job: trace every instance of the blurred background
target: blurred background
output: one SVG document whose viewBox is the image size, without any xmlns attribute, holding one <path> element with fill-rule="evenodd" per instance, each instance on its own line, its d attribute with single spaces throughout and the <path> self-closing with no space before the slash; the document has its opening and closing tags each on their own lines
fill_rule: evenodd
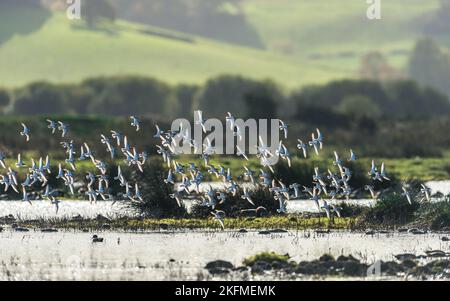
<svg viewBox="0 0 450 301">
<path fill-rule="evenodd" d="M 367 16 L 368 3 L 361 0 L 81 0 L 81 20 L 70 20 L 65 13 L 69 5 L 64 0 L 0 0 L 0 149 L 7 153 L 26 147 L 35 150 L 44 150 L 57 145 L 58 141 L 49 141 L 44 120 L 49 116 L 69 121 L 78 139 L 98 139 L 98 133 L 116 127 L 126 128 L 128 115 L 135 114 L 166 127 L 177 117 L 191 118 L 194 109 L 203 109 L 205 117 L 224 118 L 227 110 L 242 118 L 281 118 L 290 124 L 290 146 L 295 148 L 297 137 L 306 140 L 317 126 L 321 129 L 330 145 L 343 150 L 351 147 L 365 156 L 400 158 L 440 158 L 435 167 L 444 178 L 450 175 L 450 0 L 381 0 L 381 20 L 369 20 Z M 34 133 L 34 145 L 26 146 L 20 141 L 18 122 L 26 121 Z M 154 142 L 140 140 L 139 144 L 151 148 Z M 154 129 L 148 126 L 149 138 Z"/>
</svg>

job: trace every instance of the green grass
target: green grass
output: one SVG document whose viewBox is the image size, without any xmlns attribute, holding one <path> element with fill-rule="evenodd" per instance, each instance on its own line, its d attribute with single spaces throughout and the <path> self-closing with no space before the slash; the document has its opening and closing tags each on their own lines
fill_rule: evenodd
<svg viewBox="0 0 450 301">
<path fill-rule="evenodd" d="M 268 50 L 260 50 L 237 46 L 198 37 L 182 35 L 183 39 L 192 39 L 193 43 L 178 39 L 180 33 L 119 21 L 112 26 L 102 24 L 95 30 L 88 30 L 81 21 L 70 21 L 61 13 L 51 13 L 21 8 L 0 10 L 0 86 L 15 87 L 39 80 L 49 80 L 55 82 L 76 82 L 88 77 L 104 75 L 123 75 L 130 74 L 152 76 L 170 83 L 201 83 L 213 76 L 224 73 L 239 74 L 257 79 L 271 78 L 289 89 L 313 83 L 324 83 L 333 79 L 349 78 L 354 77 L 362 56 L 369 51 L 378 50 L 387 54 L 390 63 L 401 69 L 406 69 L 408 57 L 407 52 L 412 50 L 416 40 L 421 36 L 422 25 L 432 19 L 432 15 L 439 5 L 439 0 L 424 1 L 420 0 L 393 0 L 382 3 L 382 20 L 369 21 L 366 17 L 366 1 L 350 0 L 248 0 L 243 2 L 243 8 L 251 25 L 258 31 Z M 443 46 L 450 46 L 449 37 L 437 37 Z M 312 60 L 311 55 L 326 54 L 326 58 Z M 342 57 L 343 52 L 351 52 L 352 57 Z M 391 51 L 404 51 L 396 55 Z"/>
<path fill-rule="evenodd" d="M 385 162 L 386 169 L 388 173 L 401 180 L 406 181 L 415 179 L 424 181 L 435 180 L 450 180 L 450 152 L 446 152 L 442 158 L 395 158 L 371 158 L 365 157 L 359 158 L 357 162 L 367 167 L 367 171 L 370 171 L 371 160 L 374 159 L 377 165 L 381 165 L 381 162 Z M 216 167 L 220 165 L 230 169 L 231 173 L 236 176 L 242 174 L 244 165 L 257 172 L 261 167 L 259 160 L 254 157 L 250 157 L 250 162 L 236 157 L 214 157 L 209 162 Z M 291 162 L 310 162 L 315 165 L 319 166 L 326 162 L 331 168 L 333 159 L 332 154 L 327 154 L 323 152 L 320 157 L 316 157 L 305 159 L 302 157 L 294 157 Z M 203 160 L 189 156 L 180 157 L 179 161 L 185 164 L 191 162 L 195 162 L 197 166 L 203 166 Z"/>
<path fill-rule="evenodd" d="M 443 158 L 431 158 L 397 159 L 373 158 L 378 165 L 385 161 L 386 169 L 389 175 L 393 175 L 397 178 L 403 181 L 416 180 L 426 181 L 435 180 L 450 180 L 450 152 L 447 152 Z M 259 169 L 262 168 L 258 159 L 253 157 L 248 161 L 234 157 L 219 157 L 209 160 L 216 168 L 220 165 L 230 169 L 233 176 L 241 176 L 244 172 L 243 165 L 259 173 Z M 74 175 L 82 176 L 95 169 L 90 161 L 76 161 L 77 170 Z M 332 167 L 332 157 L 328 156 L 324 158 L 305 159 L 298 157 L 292 159 L 293 162 L 310 162 L 315 165 L 320 166 L 325 162 Z M 177 158 L 178 162 L 186 165 L 192 161 L 198 166 L 203 168 L 204 162 L 196 157 L 188 156 Z M 32 156 L 37 162 L 41 155 L 33 152 L 22 153 L 22 158 L 27 167 L 30 166 Z M 366 167 L 369 172 L 372 158 L 363 158 L 358 159 L 358 163 Z M 124 172 L 130 171 L 123 163 L 123 159 L 117 159 L 113 161 L 107 160 L 108 164 L 121 165 Z M 56 168 L 60 162 L 64 168 L 69 168 L 63 159 L 51 159 L 51 166 Z M 6 162 L 8 166 L 15 166 L 15 159 L 7 159 Z M 22 169 L 16 169 L 23 178 L 28 169 L 24 168 Z M 212 177 L 205 171 L 206 180 L 217 180 Z"/>
<path fill-rule="evenodd" d="M 265 51 L 231 45 L 193 36 L 194 43 L 143 33 L 143 29 L 157 33 L 163 33 L 167 35 L 180 35 L 175 33 L 138 25 L 118 20 L 114 25 L 101 25 L 98 30 L 88 30 L 81 21 L 69 21 L 62 12 L 49 16 L 38 30 L 23 34 L 12 34 L 0 46 L 0 85 L 7 87 L 21 86 L 32 81 L 45 80 L 56 82 L 76 82 L 88 77 L 105 75 L 134 74 L 156 77 L 170 83 L 201 83 L 213 76 L 225 73 L 240 74 L 256 79 L 273 78 L 288 87 L 295 87 L 307 82 L 324 82 L 334 77 L 340 77 L 344 74 L 329 73 L 325 70 L 320 70 L 296 59 Z M 5 9 L 0 12 L 0 31 L 14 30 L 19 23 L 26 21 L 33 12 L 22 9 Z"/>
<path fill-rule="evenodd" d="M 328 227 L 328 219 L 324 218 L 294 218 L 283 216 L 278 217 L 260 218 L 226 218 L 224 221 L 226 229 L 239 229 L 243 228 L 248 229 L 273 229 L 277 228 L 288 229 L 320 229 Z M 220 228 L 220 226 L 214 219 L 163 219 L 161 220 L 155 220 L 133 221 L 129 223 L 132 227 L 149 229 L 156 228 L 161 223 L 167 223 L 171 228 L 179 229 Z M 353 219 L 342 218 L 335 220 L 334 228 L 339 229 L 347 229 Z"/>
<path fill-rule="evenodd" d="M 315 61 L 318 66 L 329 68 L 330 72 L 340 71 L 351 72 L 359 66 L 359 57 L 368 51 L 377 50 L 387 54 L 391 64 L 399 68 L 404 68 L 407 61 L 407 55 L 395 55 L 390 52 L 394 50 L 410 51 L 414 45 L 416 39 L 422 35 L 421 31 L 422 25 L 430 21 L 434 12 L 439 6 L 439 0 L 424 1 L 420 0 L 404 1 L 400 0 L 382 1 L 382 20 L 369 21 L 366 17 L 367 6 L 366 1 L 351 0 L 300 0 L 296 1 L 288 0 L 273 1 L 269 0 L 247 0 L 244 6 L 245 11 L 251 24 L 257 28 L 269 50 L 294 56 L 306 58 L 313 54 L 329 54 L 328 58 Z M 348 51 L 354 53 L 355 58 L 338 58 L 336 54 Z M 448 39 L 439 37 L 444 44 L 449 47 Z"/>
<path fill-rule="evenodd" d="M 313 217 L 305 218 L 296 215 L 276 216 L 265 218 L 225 218 L 225 229 L 280 229 L 295 230 L 318 229 L 328 229 L 330 226 L 327 218 L 319 218 Z M 121 219 L 115 219 L 108 223 L 112 229 L 119 230 L 130 230 L 134 231 L 143 230 L 161 230 L 160 224 L 167 224 L 169 230 L 184 230 L 207 229 L 220 229 L 220 224 L 211 218 L 205 219 L 184 218 L 178 219 L 134 219 L 125 218 Z M 97 230 L 101 229 L 104 222 L 90 219 L 78 221 L 61 219 L 47 220 L 22 221 L 17 223 L 21 226 L 32 228 L 42 228 L 74 229 L 79 230 L 84 229 L 93 230 Z M 355 221 L 353 218 L 335 218 L 332 229 L 347 229 L 351 228 Z"/>
</svg>

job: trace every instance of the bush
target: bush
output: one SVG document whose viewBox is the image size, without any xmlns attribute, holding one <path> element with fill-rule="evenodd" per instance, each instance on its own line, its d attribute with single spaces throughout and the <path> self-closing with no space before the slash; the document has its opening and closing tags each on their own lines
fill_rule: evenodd
<svg viewBox="0 0 450 301">
<path fill-rule="evenodd" d="M 316 162 L 318 161 L 306 161 L 302 158 L 298 159 L 294 158 L 291 162 L 291 167 L 284 161 L 279 162 L 274 168 L 275 174 L 274 178 L 278 179 L 287 185 L 295 183 L 299 183 L 304 186 L 311 187 L 313 184 L 314 167 L 318 167 L 322 174 L 327 174 L 328 167 L 332 171 L 336 169 L 330 167 L 332 166 L 325 161 Z M 364 187 L 364 185 L 368 184 L 369 180 L 367 176 L 365 168 L 362 163 L 353 163 L 344 165 L 351 169 L 352 176 L 348 184 L 352 187 Z"/>
<path fill-rule="evenodd" d="M 173 186 L 163 182 L 166 177 L 166 171 L 161 160 L 152 158 L 153 160 L 145 165 L 143 174 L 137 170 L 133 171 L 132 178 L 134 182 L 139 183 L 139 187 L 143 198 L 143 201 L 130 202 L 130 206 L 134 209 L 143 217 L 161 218 L 178 217 L 186 216 L 186 209 L 183 207 L 179 207 L 175 199 L 171 199 L 169 195 L 173 192 Z"/>
<path fill-rule="evenodd" d="M 414 198 L 412 194 L 413 201 L 411 206 L 406 199 L 406 197 L 398 193 L 394 192 L 386 195 L 381 198 L 374 206 L 368 209 L 364 215 L 363 220 L 370 223 L 381 224 L 393 225 L 398 224 L 405 224 L 412 221 L 414 217 L 414 213 L 419 209 L 420 205 Z"/>
<path fill-rule="evenodd" d="M 440 47 L 432 38 L 424 38 L 417 41 L 415 48 L 411 56 L 409 64 L 409 73 L 411 77 L 419 83 L 431 86 L 449 94 L 450 92 L 449 86 L 450 66 L 450 56 L 440 48 Z"/>
<path fill-rule="evenodd" d="M 264 262 L 269 264 L 278 263 L 282 263 L 286 264 L 289 262 L 290 258 L 289 254 L 278 254 L 274 252 L 264 252 L 248 257 L 244 259 L 243 264 L 246 266 L 253 266 L 255 263 L 260 262 Z"/>
<path fill-rule="evenodd" d="M 428 203 L 424 203 L 420 208 L 415 214 L 416 223 L 422 227 L 426 227 L 436 231 L 446 227 L 450 227 L 450 202 L 446 201 L 440 201 L 442 202 Z"/>
<path fill-rule="evenodd" d="M 341 204 L 340 202 L 337 206 L 341 208 L 341 217 L 345 218 L 346 217 L 357 217 L 361 215 L 364 211 L 367 208 L 359 205 L 355 205 L 343 202 Z"/>
<path fill-rule="evenodd" d="M 270 215 L 277 214 L 278 205 L 278 201 L 274 200 L 272 193 L 266 188 L 258 187 L 258 188 L 250 192 L 252 200 L 255 204 L 253 207 L 248 201 L 241 198 L 242 193 L 243 194 L 242 190 L 238 190 L 238 191 L 234 197 L 232 194 L 227 194 L 227 198 L 225 202 L 221 204 L 217 204 L 216 209 L 225 211 L 228 217 L 233 217 L 242 216 L 241 210 L 250 209 L 255 209 L 260 206 L 267 208 L 267 214 Z M 200 218 L 209 217 L 212 210 L 210 207 L 203 206 L 197 203 L 192 206 L 191 211 L 191 216 Z M 248 214 L 256 216 L 256 212 L 255 214 Z"/>
<path fill-rule="evenodd" d="M 287 185 L 294 183 L 300 183 L 305 186 L 310 187 L 312 184 L 312 177 L 314 173 L 314 169 L 317 165 L 323 172 L 326 166 L 325 163 L 315 165 L 314 162 L 308 161 L 303 161 L 294 159 L 291 163 L 291 169 L 285 161 L 278 162 L 274 167 L 274 178 L 278 179 Z"/>
</svg>

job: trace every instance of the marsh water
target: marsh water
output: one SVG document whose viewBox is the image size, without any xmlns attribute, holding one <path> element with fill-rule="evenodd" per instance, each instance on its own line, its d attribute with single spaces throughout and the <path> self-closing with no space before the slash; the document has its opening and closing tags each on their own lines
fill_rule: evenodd
<svg viewBox="0 0 450 301">
<path fill-rule="evenodd" d="M 133 233 L 115 232 L 98 233 L 105 241 L 101 243 L 93 243 L 91 239 L 93 233 L 69 232 L 47 233 L 35 232 L 20 233 L 7 230 L 0 234 L 0 280 L 191 280 L 212 279 L 204 267 L 208 261 L 220 259 L 229 261 L 236 266 L 240 266 L 244 258 L 262 251 L 272 251 L 283 254 L 288 253 L 295 261 L 316 259 L 325 253 L 329 253 L 335 256 L 351 254 L 364 262 L 371 263 L 381 260 L 394 260 L 393 255 L 406 252 L 419 255 L 428 250 L 440 249 L 446 252 L 450 251 L 450 243 L 441 241 L 440 234 L 417 235 L 394 233 L 369 236 L 362 233 L 336 232 L 329 234 L 318 234 L 313 231 L 305 231 L 266 235 L 261 235 L 256 232 L 240 233 L 234 231 L 218 232 L 211 231 L 166 233 L 162 232 Z M 254 276 L 247 272 L 240 272 L 225 276 L 229 279 L 257 279 L 261 277 L 265 279 L 270 276 Z"/>
<path fill-rule="evenodd" d="M 126 204 L 119 202 L 115 203 L 108 201 L 100 201 L 92 204 L 86 201 L 80 201 L 73 200 L 69 201 L 62 201 L 57 214 L 56 209 L 49 201 L 34 201 L 32 207 L 30 204 L 20 201 L 0 201 L 0 217 L 5 216 L 10 214 L 19 219 L 59 218 L 70 218 L 79 215 L 85 218 L 93 218 L 100 214 L 110 218 L 114 218 L 126 216 L 131 217 L 135 214 L 127 208 Z M 317 212 L 317 208 L 314 202 L 309 200 L 293 200 L 288 202 L 287 209 L 290 212 Z M 433 194 L 439 192 L 446 194 L 450 194 L 450 181 L 433 181 L 426 184 L 431 189 Z M 369 206 L 374 204 L 375 200 L 369 199 L 359 199 L 355 200 L 337 200 L 330 203 L 339 203 L 343 201 L 364 206 Z M 188 208 L 192 205 L 192 201 L 185 201 Z"/>
<path fill-rule="evenodd" d="M 263 251 L 272 251 L 283 254 L 288 253 L 295 261 L 316 259 L 325 253 L 329 253 L 335 256 L 350 254 L 366 263 L 371 264 L 378 260 L 393 260 L 395 254 L 403 253 L 424 254 L 425 251 L 438 249 L 450 253 L 450 242 L 445 242 L 440 239 L 444 234 L 432 233 L 421 235 L 416 235 L 405 233 L 395 233 L 368 235 L 344 231 L 339 231 L 328 234 L 319 234 L 314 231 L 292 231 L 285 233 L 262 235 L 255 232 L 241 233 L 234 231 L 217 232 L 212 230 L 181 232 L 114 232 L 86 233 L 74 231 L 51 233 L 43 233 L 38 230 L 27 232 L 16 232 L 6 226 L 0 234 L 0 280 L 193 280 L 212 279 L 211 275 L 203 268 L 208 261 L 220 259 L 229 261 L 236 266 L 241 265 L 244 258 Z M 0 206 L 0 216 L 11 214 L 19 218 L 42 218 L 82 216 L 87 217 L 94 217 L 100 214 L 110 217 L 133 215 L 118 203 L 113 205 L 109 202 L 99 202 L 95 205 L 85 201 L 62 201 L 58 215 L 51 203 L 37 201 L 31 205 L 15 201 L 1 201 Z M 224 277 L 235 280 L 250 279 L 271 279 L 271 275 L 260 276 L 252 275 L 248 272 L 236 272 Z M 289 211 L 305 211 L 314 210 L 314 205 L 309 201 L 291 201 Z M 445 194 L 450 192 L 450 181 L 427 183 L 434 193 L 440 191 Z M 104 238 L 104 242 L 94 244 L 91 238 L 94 233 Z M 372 200 L 355 200 L 351 202 L 370 205 Z"/>
</svg>

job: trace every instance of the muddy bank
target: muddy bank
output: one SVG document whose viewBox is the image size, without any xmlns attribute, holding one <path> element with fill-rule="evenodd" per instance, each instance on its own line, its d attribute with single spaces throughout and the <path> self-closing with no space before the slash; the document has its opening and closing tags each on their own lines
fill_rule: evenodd
<svg viewBox="0 0 450 301">
<path fill-rule="evenodd" d="M 450 253 L 439 250 L 428 251 L 421 255 L 407 253 L 395 255 L 396 261 L 378 261 L 371 264 L 364 263 L 351 255 L 346 256 L 342 255 L 336 258 L 326 253 L 316 260 L 298 262 L 291 260 L 288 254 L 283 255 L 272 253 L 261 253 L 244 260 L 241 266 L 234 267 L 230 262 L 220 260 L 210 262 L 204 267 L 211 275 L 227 275 L 233 273 L 241 273 L 246 272 L 255 275 L 271 275 L 278 279 L 284 279 L 308 277 L 314 276 L 325 277 L 363 278 L 376 276 L 381 277 L 385 276 L 390 278 L 418 280 L 441 279 L 450 279 Z"/>
</svg>

